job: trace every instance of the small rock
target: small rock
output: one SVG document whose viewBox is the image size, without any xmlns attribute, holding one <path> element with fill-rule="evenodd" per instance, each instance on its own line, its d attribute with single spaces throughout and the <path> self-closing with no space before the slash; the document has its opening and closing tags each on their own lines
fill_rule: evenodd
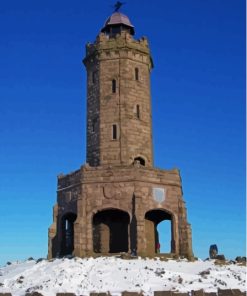
<svg viewBox="0 0 247 296">
<path fill-rule="evenodd" d="M 216 244 L 212 244 L 214 245 L 210 245 L 209 252 L 210 259 L 215 259 L 218 253 L 218 248 Z"/>
<path fill-rule="evenodd" d="M 235 259 L 235 261 L 237 261 L 239 263 L 245 263 L 246 261 L 246 257 L 237 256 Z"/>
<path fill-rule="evenodd" d="M 222 253 L 221 255 L 217 255 L 215 258 L 215 259 L 225 261 L 226 260 L 224 255 Z"/>
<path fill-rule="evenodd" d="M 32 257 L 30 257 L 26 260 L 31 261 L 35 259 Z"/>
</svg>

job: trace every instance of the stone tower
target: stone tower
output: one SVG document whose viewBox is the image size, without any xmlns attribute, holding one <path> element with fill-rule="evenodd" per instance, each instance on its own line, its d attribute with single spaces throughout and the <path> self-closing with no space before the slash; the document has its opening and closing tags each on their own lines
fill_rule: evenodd
<svg viewBox="0 0 247 296">
<path fill-rule="evenodd" d="M 102 254 L 106 255 L 122 252 L 136 252 L 142 256 L 157 256 L 162 235 L 157 227 L 160 222 L 168 219 L 171 227 L 169 244 L 170 246 L 169 255 L 192 257 L 191 228 L 187 221 L 186 210 L 182 195 L 181 177 L 178 170 L 161 170 L 153 167 L 150 79 L 150 75 L 153 65 L 147 38 L 134 39 L 134 28 L 128 17 L 116 11 L 108 19 L 94 43 L 86 45 L 86 55 L 83 61 L 87 71 L 87 163 L 78 170 L 70 174 L 58 176 L 57 204 L 53 207 L 53 223 L 49 229 L 49 244 L 48 257 L 62 256 L 70 254 L 81 257 Z"/>
</svg>

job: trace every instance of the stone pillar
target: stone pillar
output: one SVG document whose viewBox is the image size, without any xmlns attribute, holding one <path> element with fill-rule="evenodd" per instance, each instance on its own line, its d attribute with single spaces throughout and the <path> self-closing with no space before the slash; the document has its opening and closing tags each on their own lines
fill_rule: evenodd
<svg viewBox="0 0 247 296">
<path fill-rule="evenodd" d="M 103 223 L 102 222 L 99 226 L 100 242 L 100 252 L 103 253 L 108 253 L 110 249 L 110 231 L 109 226 Z"/>
<path fill-rule="evenodd" d="M 85 191 L 82 184 L 81 189 L 81 194 L 78 200 L 77 201 L 77 219 L 74 225 L 74 254 L 75 256 L 84 257 L 86 256 L 86 243 L 87 239 L 86 232 L 86 197 Z"/>
<path fill-rule="evenodd" d="M 55 238 L 57 234 L 57 220 L 58 210 L 58 206 L 56 203 L 55 206 L 53 208 L 53 222 L 49 229 L 48 230 L 48 254 L 47 258 L 50 259 L 54 257 L 54 251 L 56 248 Z"/>
<path fill-rule="evenodd" d="M 186 210 L 185 203 L 183 200 L 179 199 L 178 205 L 179 209 L 179 216 L 178 220 L 179 224 L 179 254 L 180 256 L 184 256 L 190 259 L 191 258 L 193 257 L 192 246 L 192 240 L 191 229 L 190 224 L 187 223 L 187 215 Z"/>
<path fill-rule="evenodd" d="M 146 245 L 145 240 L 145 221 L 144 216 L 145 216 L 142 203 L 142 197 L 141 197 L 137 195 L 135 197 L 135 211 L 136 219 L 137 237 L 137 254 L 143 256 L 145 256 L 145 249 Z"/>
</svg>

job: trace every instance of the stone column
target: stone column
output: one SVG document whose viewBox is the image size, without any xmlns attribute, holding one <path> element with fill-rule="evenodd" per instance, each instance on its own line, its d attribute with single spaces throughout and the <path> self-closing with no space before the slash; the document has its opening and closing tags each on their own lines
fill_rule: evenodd
<svg viewBox="0 0 247 296">
<path fill-rule="evenodd" d="M 53 222 L 49 229 L 48 230 L 48 254 L 47 258 L 50 259 L 54 257 L 54 249 L 56 249 L 55 236 L 56 238 L 57 232 L 57 220 L 58 210 L 58 206 L 56 203 L 55 206 L 53 208 Z"/>
</svg>

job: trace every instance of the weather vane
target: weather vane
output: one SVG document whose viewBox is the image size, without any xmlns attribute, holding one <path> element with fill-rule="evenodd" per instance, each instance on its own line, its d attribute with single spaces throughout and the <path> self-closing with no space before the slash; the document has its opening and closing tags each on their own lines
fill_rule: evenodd
<svg viewBox="0 0 247 296">
<path fill-rule="evenodd" d="M 124 2 L 117 1 L 114 6 L 114 11 L 117 12 L 118 12 L 122 5 L 126 3 Z"/>
</svg>

